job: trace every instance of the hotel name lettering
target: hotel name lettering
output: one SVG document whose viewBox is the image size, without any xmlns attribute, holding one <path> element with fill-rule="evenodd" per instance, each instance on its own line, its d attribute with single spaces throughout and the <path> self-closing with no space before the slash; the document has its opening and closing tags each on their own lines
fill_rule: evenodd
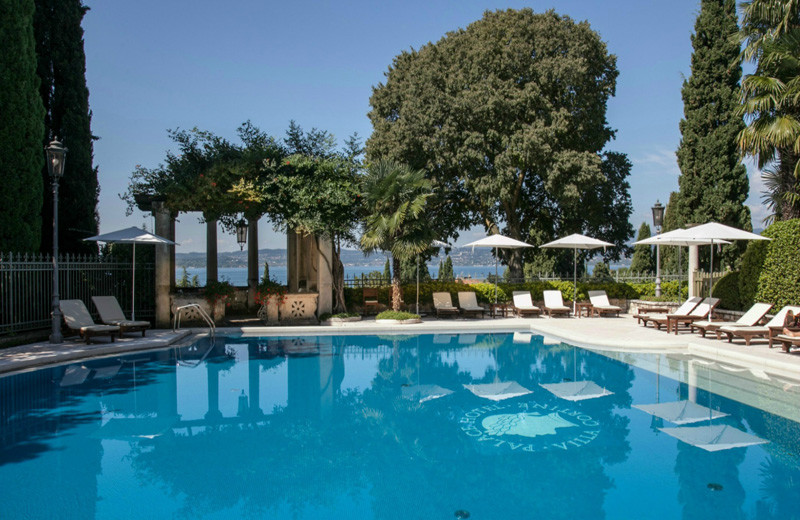
<svg viewBox="0 0 800 520">
<path fill-rule="evenodd" d="M 561 406 L 527 402 L 525 403 L 488 405 L 475 408 L 463 414 L 459 422 L 461 430 L 468 436 L 485 445 L 500 449 L 536 452 L 551 450 L 567 450 L 582 447 L 592 442 L 600 434 L 599 423 L 591 417 L 580 411 Z"/>
</svg>

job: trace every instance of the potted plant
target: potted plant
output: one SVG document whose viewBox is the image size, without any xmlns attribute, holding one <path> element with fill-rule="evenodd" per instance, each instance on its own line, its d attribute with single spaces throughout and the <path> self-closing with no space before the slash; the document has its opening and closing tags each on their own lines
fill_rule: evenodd
<svg viewBox="0 0 800 520">
<path fill-rule="evenodd" d="M 208 281 L 204 290 L 204 296 L 212 311 L 212 316 L 215 322 L 225 316 L 225 307 L 227 303 L 234 295 L 234 289 L 228 280 L 222 281 Z"/>
<path fill-rule="evenodd" d="M 258 285 L 255 299 L 260 308 L 258 312 L 258 317 L 266 323 L 271 322 L 277 322 L 279 319 L 279 307 L 284 303 L 287 292 L 287 288 L 279 283 L 265 276 Z"/>
</svg>

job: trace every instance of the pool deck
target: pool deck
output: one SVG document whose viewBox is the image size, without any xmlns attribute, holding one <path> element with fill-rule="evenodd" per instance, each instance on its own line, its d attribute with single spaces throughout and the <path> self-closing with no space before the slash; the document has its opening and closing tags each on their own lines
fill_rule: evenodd
<svg viewBox="0 0 800 520">
<path fill-rule="evenodd" d="M 436 319 L 428 318 L 417 324 L 391 324 L 377 323 L 372 319 L 333 325 L 218 328 L 218 334 L 240 334 L 244 336 L 309 335 L 396 333 L 444 333 L 509 331 L 528 331 L 543 335 L 547 338 L 601 351 L 616 352 L 652 352 L 683 353 L 719 362 L 731 363 L 778 374 L 800 380 L 800 351 L 786 353 L 777 347 L 770 349 L 766 340 L 755 339 L 750 346 L 745 346 L 741 340 L 730 343 L 713 339 L 703 339 L 699 335 L 682 332 L 677 335 L 638 325 L 630 315 L 617 318 L 562 318 Z M 0 375 L 55 364 L 63 364 L 81 359 L 111 356 L 137 351 L 163 349 L 187 339 L 189 335 L 206 333 L 207 329 L 186 329 L 175 332 L 168 330 L 148 331 L 146 338 L 132 334 L 111 343 L 104 338 L 95 339 L 91 346 L 78 339 L 69 339 L 58 345 L 42 342 L 0 350 Z"/>
</svg>

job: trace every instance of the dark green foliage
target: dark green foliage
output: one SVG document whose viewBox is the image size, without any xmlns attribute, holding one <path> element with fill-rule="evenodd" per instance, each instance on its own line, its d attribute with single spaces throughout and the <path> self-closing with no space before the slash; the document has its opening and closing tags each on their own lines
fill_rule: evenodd
<svg viewBox="0 0 800 520">
<path fill-rule="evenodd" d="M 745 251 L 742 257 L 741 264 L 738 288 L 741 302 L 744 307 L 748 307 L 756 303 L 756 296 L 758 292 L 759 280 L 766 256 L 769 243 L 765 241 L 754 240 L 749 242 Z"/>
<path fill-rule="evenodd" d="M 455 281 L 452 258 L 448 254 L 444 261 L 441 265 L 438 276 L 438 281 L 443 282 L 451 282 Z"/>
<path fill-rule="evenodd" d="M 800 305 L 800 218 L 786 221 L 777 222 L 765 230 L 762 235 L 774 239 L 767 244 L 767 252 L 759 278 L 756 300 L 760 302 L 773 303 L 777 309 L 786 305 Z"/>
<path fill-rule="evenodd" d="M 419 266 L 419 283 L 431 281 L 431 276 L 427 266 L 427 263 L 422 260 L 418 263 L 416 258 L 409 258 L 401 261 L 400 279 L 402 284 L 416 283 L 417 279 L 417 266 Z"/>
<path fill-rule="evenodd" d="M 749 193 L 749 184 L 745 168 L 740 161 L 737 138 L 745 124 L 737 114 L 738 88 L 742 68 L 736 62 L 740 49 L 734 35 L 738 32 L 735 0 L 702 0 L 692 39 L 693 49 L 691 75 L 683 84 L 684 118 L 680 123 L 682 138 L 677 152 L 678 162 L 681 171 L 675 219 L 679 228 L 691 223 L 700 224 L 713 221 L 748 230 L 752 229 L 750 212 L 744 203 Z M 720 259 L 721 265 L 735 265 L 746 245 L 740 241 L 724 248 Z M 701 266 L 708 268 L 708 247 L 701 251 Z"/>
<path fill-rule="evenodd" d="M 36 73 L 35 39 L 33 30 L 34 2 L 30 0 L 0 0 L 0 41 L 2 45 L 0 52 L 0 178 L 2 185 L 0 192 L 0 251 L 11 252 L 29 252 L 38 250 L 43 227 L 39 215 L 42 205 L 43 187 L 41 177 L 41 169 L 45 162 L 42 144 L 44 133 L 44 112 L 38 92 L 39 82 Z M 52 224 L 43 228 L 52 232 Z"/>
<path fill-rule="evenodd" d="M 614 282 L 614 278 L 611 273 L 609 266 L 605 262 L 600 262 L 596 264 L 592 275 L 591 282 L 595 283 Z"/>
<path fill-rule="evenodd" d="M 391 263 L 389 258 L 387 258 L 384 267 L 383 273 L 383 277 L 388 280 L 392 278 L 391 273 Z"/>
<path fill-rule="evenodd" d="M 97 204 L 99 194 L 98 173 L 93 164 L 93 136 L 91 132 L 91 112 L 89 108 L 89 93 L 86 83 L 82 20 L 88 9 L 78 0 L 36 0 L 36 13 L 34 24 L 41 98 L 46 111 L 44 145 L 57 136 L 68 149 L 64 175 L 60 183 L 59 202 L 59 249 L 64 252 L 91 253 L 98 251 L 96 243 L 82 241 L 86 237 L 97 234 L 98 226 Z M 46 189 L 41 217 L 44 223 L 52 222 L 52 192 Z M 41 248 L 44 252 L 52 250 L 52 234 L 45 225 L 42 230 Z M 49 176 L 45 165 L 41 170 L 42 180 L 49 186 Z"/>
<path fill-rule="evenodd" d="M 655 272 L 655 258 L 652 246 L 644 245 L 634 245 L 634 252 L 630 267 L 630 271 L 636 273 Z M 642 223 L 639 229 L 637 237 L 637 241 L 643 240 L 651 237 L 650 226 L 646 223 Z"/>
<path fill-rule="evenodd" d="M 616 60 L 587 22 L 577 23 L 552 11 L 536 15 L 531 9 L 511 10 L 489 12 L 463 30 L 451 32 L 437 42 L 396 56 L 386 75 L 386 81 L 372 89 L 370 118 L 375 130 L 367 142 L 368 159 L 390 158 L 424 170 L 435 186 L 429 212 L 442 237 L 454 235 L 459 230 L 480 222 L 489 232 L 497 232 L 531 243 L 540 243 L 575 232 L 583 232 L 619 245 L 605 253 L 607 259 L 618 258 L 633 231 L 628 221 L 631 209 L 627 178 L 631 166 L 624 154 L 602 151 L 614 134 L 605 117 L 607 100 L 614 94 L 617 74 Z M 511 250 L 501 253 L 514 278 L 522 276 L 523 258 L 532 259 L 536 251 Z M 563 254 L 565 265 L 572 263 L 572 255 Z"/>
<path fill-rule="evenodd" d="M 719 307 L 723 309 L 734 310 L 743 310 L 744 306 L 742 304 L 739 289 L 740 271 L 731 271 L 716 282 L 712 290 L 713 297 L 720 298 Z"/>
</svg>

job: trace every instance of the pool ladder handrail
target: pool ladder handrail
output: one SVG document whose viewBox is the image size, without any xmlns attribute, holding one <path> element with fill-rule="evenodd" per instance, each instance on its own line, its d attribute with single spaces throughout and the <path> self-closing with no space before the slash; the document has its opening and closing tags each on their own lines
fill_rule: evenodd
<svg viewBox="0 0 800 520">
<path fill-rule="evenodd" d="M 216 327 L 214 322 L 205 310 L 197 303 L 192 303 L 186 305 L 180 306 L 176 308 L 173 320 L 173 332 L 180 328 L 181 322 L 181 317 L 184 310 L 192 308 L 197 310 L 197 312 L 205 322 L 209 329 L 209 334 L 212 339 L 215 338 Z"/>
</svg>

